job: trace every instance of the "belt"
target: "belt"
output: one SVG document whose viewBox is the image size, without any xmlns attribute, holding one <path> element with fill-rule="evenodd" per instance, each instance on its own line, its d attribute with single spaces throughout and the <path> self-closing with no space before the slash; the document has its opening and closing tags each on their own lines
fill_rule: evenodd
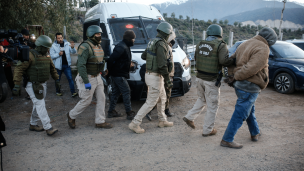
<svg viewBox="0 0 304 171">
<path fill-rule="evenodd" d="M 99 72 L 97 75 L 88 75 L 89 77 L 94 78 L 98 76 L 99 74 L 100 76 Z"/>
<path fill-rule="evenodd" d="M 146 72 L 146 74 L 157 76 L 161 76 L 161 74 L 152 72 Z"/>
</svg>

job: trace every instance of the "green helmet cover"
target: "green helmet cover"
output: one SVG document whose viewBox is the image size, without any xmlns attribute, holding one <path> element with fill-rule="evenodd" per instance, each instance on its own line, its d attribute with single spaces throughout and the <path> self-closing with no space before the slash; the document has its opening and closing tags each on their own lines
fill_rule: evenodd
<svg viewBox="0 0 304 171">
<path fill-rule="evenodd" d="M 159 24 L 157 28 L 157 30 L 161 31 L 169 35 L 170 34 L 173 32 L 173 28 L 172 25 L 166 22 L 163 22 Z"/>
<path fill-rule="evenodd" d="M 207 29 L 207 36 L 217 36 L 222 37 L 223 32 L 222 27 L 216 24 L 214 24 L 210 25 Z"/>
<path fill-rule="evenodd" d="M 38 46 L 42 46 L 47 48 L 51 48 L 52 44 L 52 42 L 51 38 L 45 35 L 40 35 L 42 36 L 39 36 L 35 42 L 35 45 Z"/>
<path fill-rule="evenodd" d="M 97 25 L 92 25 L 88 27 L 86 32 L 86 36 L 89 37 L 95 36 L 93 35 L 97 33 L 102 33 L 102 29 Z"/>
</svg>

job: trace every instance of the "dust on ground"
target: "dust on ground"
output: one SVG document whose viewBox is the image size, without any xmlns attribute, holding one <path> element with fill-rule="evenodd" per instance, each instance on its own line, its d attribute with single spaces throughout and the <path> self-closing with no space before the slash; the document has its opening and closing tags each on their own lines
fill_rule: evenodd
<svg viewBox="0 0 304 171">
<path fill-rule="evenodd" d="M 143 120 L 142 126 L 147 132 L 139 135 L 128 129 L 129 120 L 126 120 L 126 116 L 119 118 L 109 119 L 105 121 L 112 123 L 115 127 L 109 130 L 99 129 L 94 127 L 95 110 L 96 102 L 92 103 L 76 120 L 76 129 L 70 129 L 67 123 L 66 113 L 73 108 L 80 99 L 71 97 L 67 80 L 63 74 L 62 81 L 63 97 L 58 97 L 55 93 L 55 86 L 53 80 L 48 81 L 48 87 L 46 101 L 46 105 L 53 127 L 60 131 L 52 137 L 47 136 L 45 132 L 32 132 L 28 130 L 32 107 L 32 102 L 25 99 L 25 90 L 23 89 L 21 97 L 9 97 L 5 102 L 0 104 L 0 113 L 6 125 L 6 131 L 2 132 L 7 141 L 8 146 L 3 148 L 3 166 L 5 171 L 36 170 L 74 170 L 79 171 L 84 170 L 88 171 L 107 170 L 234 170 L 304 170 L 304 92 L 296 92 L 292 94 L 278 94 L 271 85 L 260 94 L 256 103 L 256 115 L 262 135 L 258 142 L 251 142 L 246 122 L 245 122 L 235 137 L 235 141 L 244 144 L 243 148 L 239 150 L 221 147 L 220 142 L 229 121 L 234 110 L 234 106 L 237 99 L 233 89 L 224 84 L 221 86 L 220 105 L 215 126 L 218 131 L 217 135 L 209 137 L 202 137 L 202 132 L 204 117 L 206 113 L 206 108 L 195 121 L 197 129 L 193 130 L 186 125 L 182 119 L 197 99 L 195 77 L 192 77 L 193 85 L 190 91 L 184 97 L 171 98 L 171 110 L 176 116 L 167 119 L 174 122 L 174 126 L 169 128 L 158 128 L 156 110 L 152 111 L 153 121 Z M 145 101 L 132 101 L 133 110 L 138 111 Z M 119 103 L 116 108 L 117 112 L 125 113 L 123 104 Z M 107 111 L 109 104 L 105 105 Z"/>
</svg>

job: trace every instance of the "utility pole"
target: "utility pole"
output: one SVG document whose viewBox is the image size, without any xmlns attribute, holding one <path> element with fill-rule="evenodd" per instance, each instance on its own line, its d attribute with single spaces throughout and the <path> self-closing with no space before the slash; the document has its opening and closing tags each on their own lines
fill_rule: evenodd
<svg viewBox="0 0 304 171">
<path fill-rule="evenodd" d="M 279 29 L 279 37 L 281 41 L 283 36 L 281 32 L 281 27 L 283 19 L 283 14 L 285 7 L 285 3 L 286 5 L 287 0 L 283 0 L 284 5 L 282 11 L 281 15 L 281 19 Z"/>
</svg>

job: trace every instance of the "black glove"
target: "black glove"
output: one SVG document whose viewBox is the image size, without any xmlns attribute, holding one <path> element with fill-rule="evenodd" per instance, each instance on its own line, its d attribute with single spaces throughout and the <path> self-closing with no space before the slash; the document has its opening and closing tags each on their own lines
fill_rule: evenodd
<svg viewBox="0 0 304 171">
<path fill-rule="evenodd" d="M 233 76 L 228 76 L 228 78 L 224 79 L 224 82 L 228 84 L 230 87 L 234 87 L 234 85 L 233 85 L 236 80 L 235 80 Z"/>
<path fill-rule="evenodd" d="M 170 43 L 173 47 L 175 43 L 175 40 L 174 39 L 170 41 Z"/>
</svg>

